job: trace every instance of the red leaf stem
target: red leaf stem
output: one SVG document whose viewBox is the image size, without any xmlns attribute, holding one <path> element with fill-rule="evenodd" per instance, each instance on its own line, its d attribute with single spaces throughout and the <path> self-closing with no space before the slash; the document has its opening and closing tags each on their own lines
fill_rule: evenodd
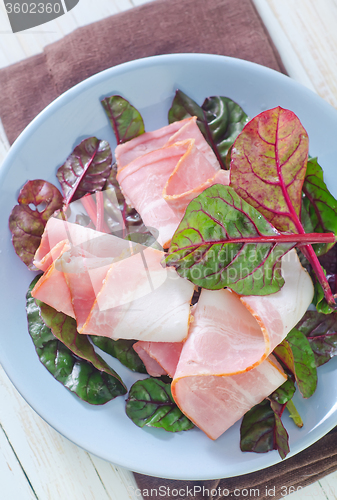
<svg viewBox="0 0 337 500">
<path fill-rule="evenodd" d="M 294 243 L 295 246 L 303 246 L 307 247 L 309 243 L 331 243 L 336 241 L 335 233 L 306 233 L 302 234 L 292 233 L 287 234 L 277 234 L 272 236 L 264 235 L 248 237 L 236 238 L 231 237 L 227 239 L 220 239 L 216 240 L 216 244 L 236 243 Z M 215 243 L 214 241 L 202 239 L 204 245 Z M 195 245 L 191 245 L 183 246 L 184 249 L 193 248 L 200 245 Z"/>
</svg>

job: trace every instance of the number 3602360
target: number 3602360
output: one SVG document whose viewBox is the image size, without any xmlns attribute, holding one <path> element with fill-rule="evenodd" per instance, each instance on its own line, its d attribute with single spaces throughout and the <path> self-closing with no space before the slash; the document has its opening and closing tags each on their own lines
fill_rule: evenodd
<svg viewBox="0 0 337 500">
<path fill-rule="evenodd" d="M 39 14 L 46 13 L 48 14 L 53 13 L 57 14 L 61 12 L 62 8 L 60 3 L 27 3 L 5 3 L 5 7 L 8 14 L 17 13 L 30 14 L 34 14 L 38 13 Z"/>
</svg>

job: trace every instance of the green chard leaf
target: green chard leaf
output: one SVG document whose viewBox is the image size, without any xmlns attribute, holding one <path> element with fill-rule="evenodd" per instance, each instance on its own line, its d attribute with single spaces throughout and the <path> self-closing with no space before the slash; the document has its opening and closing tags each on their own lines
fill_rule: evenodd
<svg viewBox="0 0 337 500">
<path fill-rule="evenodd" d="M 67 206 L 71 201 L 75 201 L 81 198 L 87 194 L 102 190 L 111 171 L 112 159 L 112 153 L 108 142 L 104 140 L 100 140 L 95 137 L 89 137 L 76 146 L 63 165 L 58 169 L 56 174 L 62 189 Z"/>
<path fill-rule="evenodd" d="M 118 396 L 126 393 L 126 389 L 118 375 L 95 352 L 87 337 L 81 336 L 77 333 L 75 321 L 63 313 L 59 313 L 49 306 L 33 298 L 31 292 L 40 276 L 38 276 L 31 284 L 27 292 L 26 305 L 28 324 L 28 328 L 40 360 L 52 375 L 69 390 L 88 403 L 98 405 L 104 404 Z"/>
<path fill-rule="evenodd" d="M 292 378 L 288 378 L 278 389 L 271 394 L 270 399 L 272 399 L 280 404 L 284 404 L 289 402 L 292 398 L 296 390 L 296 388 L 294 382 Z"/>
<path fill-rule="evenodd" d="M 229 98 L 220 96 L 213 96 L 206 99 L 201 107 L 195 102 L 180 90 L 177 90 L 168 115 L 169 123 L 193 116 L 197 116 L 197 123 L 205 138 L 212 148 L 217 157 L 219 162 L 223 169 L 228 169 L 226 158 L 228 152 L 238 135 L 249 120 L 249 119 L 240 106 Z"/>
<path fill-rule="evenodd" d="M 288 435 L 281 420 L 282 411 L 285 405 L 281 405 L 275 401 L 264 400 L 264 401 L 255 406 L 244 415 L 241 425 L 240 432 L 240 445 L 241 451 L 260 453 L 265 453 L 272 450 L 277 450 L 283 460 L 289 452 Z"/>
<path fill-rule="evenodd" d="M 15 251 L 19 257 L 26 265 L 31 270 L 36 270 L 33 262 L 36 251 L 40 244 L 42 235 L 47 222 L 54 212 L 62 208 L 63 204 L 63 197 L 57 188 L 49 182 L 42 180 L 33 180 L 26 183 L 20 191 L 18 198 L 19 205 L 14 206 L 9 218 L 9 228 L 12 234 L 12 241 Z M 46 205 L 43 209 L 39 211 L 40 205 Z M 34 211 L 29 205 L 33 205 L 37 208 Z"/>
<path fill-rule="evenodd" d="M 302 188 L 306 174 L 308 157 L 308 136 L 299 119 L 292 111 L 279 107 L 265 111 L 258 115 L 249 122 L 235 141 L 231 155 L 231 169 L 230 186 L 247 202 L 259 210 L 274 226 L 278 231 L 297 233 L 306 233 L 301 222 Z M 334 298 L 317 256 L 311 245 L 302 245 L 301 250 L 310 263 L 324 291 L 325 298 L 330 306 L 336 307 Z M 336 240 L 333 236 L 332 243 Z M 306 188 L 310 184 L 309 179 Z"/>
<path fill-rule="evenodd" d="M 165 261 L 167 265 L 175 267 L 179 275 L 190 280 L 196 285 L 209 289 L 220 289 L 224 287 L 228 287 L 240 294 L 266 295 L 278 291 L 284 283 L 280 270 L 280 258 L 295 245 L 297 239 L 308 235 L 289 235 L 280 235 L 266 219 L 254 208 L 239 197 L 231 187 L 219 185 L 215 185 L 206 189 L 188 205 L 184 217 L 172 239 L 169 251 Z"/>
<path fill-rule="evenodd" d="M 337 233 L 337 201 L 330 193 L 323 179 L 323 171 L 317 161 L 317 158 L 309 158 L 307 165 L 307 170 L 302 189 L 303 193 L 302 204 L 302 223 L 306 232 L 330 232 Z M 318 244 L 314 245 L 314 249 L 317 255 L 324 255 L 335 243 L 328 244 Z"/>
<path fill-rule="evenodd" d="M 315 273 L 311 273 L 311 277 L 314 285 L 314 295 L 312 303 L 314 304 L 316 308 L 319 313 L 328 314 L 335 312 L 335 307 L 331 306 L 327 301 L 324 295 L 323 289 L 321 285 L 314 274 Z M 323 267 L 323 271 L 326 277 L 327 275 L 325 270 Z M 327 277 L 329 284 L 332 289 L 329 278 Z M 334 287 L 335 289 L 335 283 L 333 283 Z"/>
<path fill-rule="evenodd" d="M 166 383 L 159 379 L 150 377 L 144 380 L 139 380 L 131 387 L 126 404 L 126 414 L 137 426 L 142 427 L 146 425 L 152 427 L 159 427 L 171 432 L 177 432 L 190 429 L 194 427 L 193 423 L 182 413 L 175 403 L 172 396 L 170 383 Z"/>
<path fill-rule="evenodd" d="M 285 340 L 284 340 L 275 348 L 273 352 L 277 357 L 288 369 L 295 377 L 299 390 L 304 398 L 310 398 L 315 391 L 317 386 L 317 372 L 314 354 L 307 338 L 300 330 L 295 328 L 290 331 Z"/>
<path fill-rule="evenodd" d="M 133 345 L 138 341 L 134 340 L 129 340 L 123 339 L 115 340 L 105 337 L 92 335 L 88 337 L 92 340 L 93 344 L 105 352 L 119 360 L 122 364 L 131 370 L 135 372 L 142 373 L 147 373 L 146 369 L 143 363 L 136 352 L 133 348 Z"/>
<path fill-rule="evenodd" d="M 315 362 L 317 367 L 322 365 L 329 361 L 333 357 L 337 355 L 337 312 L 328 315 L 320 313 L 316 311 L 307 311 L 296 327 L 299 330 L 305 335 L 308 340 L 315 357 Z"/>
<path fill-rule="evenodd" d="M 145 131 L 143 120 L 139 112 L 124 98 L 118 95 L 112 95 L 102 100 L 101 102 L 110 122 L 117 140 L 117 144 L 124 143 L 144 133 Z"/>
</svg>

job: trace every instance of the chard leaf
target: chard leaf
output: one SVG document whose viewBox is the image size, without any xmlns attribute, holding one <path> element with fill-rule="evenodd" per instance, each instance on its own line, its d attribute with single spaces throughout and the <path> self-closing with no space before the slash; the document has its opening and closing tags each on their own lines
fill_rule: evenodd
<svg viewBox="0 0 337 500">
<path fill-rule="evenodd" d="M 286 404 L 286 407 L 289 413 L 289 416 L 294 422 L 297 427 L 302 428 L 304 424 L 300 415 L 293 402 L 293 400 L 289 400 Z"/>
<path fill-rule="evenodd" d="M 33 261 L 36 251 L 40 244 L 42 234 L 48 220 L 53 214 L 57 210 L 61 209 L 63 205 L 63 199 L 61 194 L 57 188 L 49 182 L 42 180 L 33 180 L 26 183 L 21 190 L 18 197 L 18 204 L 13 209 L 9 218 L 9 228 L 12 234 L 12 241 L 15 251 L 20 258 L 30 270 L 36 270 Z M 41 205 L 46 205 L 43 209 L 39 210 Z M 34 205 L 36 209 L 32 209 L 30 205 Z"/>
<path fill-rule="evenodd" d="M 144 133 L 145 131 L 143 120 L 139 112 L 125 99 L 118 95 L 113 95 L 102 100 L 101 102 L 108 117 L 117 140 L 117 144 L 124 143 Z"/>
<path fill-rule="evenodd" d="M 297 410 L 292 400 L 294 394 L 296 390 L 294 379 L 291 377 L 285 382 L 275 391 L 270 395 L 268 399 L 286 407 L 289 412 L 289 416 L 294 420 L 295 425 L 299 427 L 303 427 L 303 422 L 300 415 Z"/>
<path fill-rule="evenodd" d="M 241 425 L 240 432 L 240 447 L 242 451 L 261 453 L 265 453 L 274 449 L 278 451 L 283 460 L 289 452 L 288 435 L 283 425 L 281 419 L 281 413 L 283 406 L 275 402 L 265 400 L 255 406 L 244 415 Z"/>
<path fill-rule="evenodd" d="M 28 323 L 28 328 L 40 360 L 56 380 L 83 400 L 91 404 L 102 405 L 118 396 L 126 393 L 125 388 L 117 374 L 95 353 L 86 336 L 82 340 L 77 340 L 78 335 L 74 333 L 73 320 L 65 315 L 54 310 L 32 297 L 31 292 L 40 276 L 33 280 L 28 290 L 26 300 L 26 307 Z M 52 330 L 43 318 L 47 319 L 60 338 L 55 337 Z M 44 309 L 44 314 L 42 317 L 42 309 Z"/>
<path fill-rule="evenodd" d="M 105 352 L 116 358 L 125 366 L 135 372 L 143 373 L 147 373 L 147 372 L 143 363 L 136 352 L 133 348 L 134 343 L 138 341 L 134 340 L 128 340 L 124 339 L 114 340 L 106 337 L 98 336 L 91 335 L 90 338 L 95 345 Z"/>
<path fill-rule="evenodd" d="M 253 118 L 245 127 L 234 143 L 231 155 L 231 169 L 230 184 L 243 199 L 256 208 L 280 231 L 306 233 L 300 221 L 301 215 L 302 188 L 306 172 L 308 156 L 308 136 L 299 119 L 292 111 L 278 107 L 266 111 Z M 323 289 L 327 301 L 332 307 L 336 306 L 333 295 L 317 257 L 311 245 L 306 245 L 300 248 L 309 261 Z"/>
<path fill-rule="evenodd" d="M 314 353 L 316 366 L 320 366 L 326 363 L 333 357 L 337 355 L 337 314 L 333 313 L 328 315 L 323 314 L 316 311 L 307 311 L 296 327 L 299 330 L 306 336 Z"/>
<path fill-rule="evenodd" d="M 66 161 L 58 170 L 56 174 L 62 189 L 67 206 L 71 201 L 75 201 L 87 194 L 102 190 L 111 171 L 112 159 L 112 153 L 108 142 L 104 140 L 100 140 L 95 137 L 91 137 L 84 140 L 78 145 L 75 148 Z"/>
<path fill-rule="evenodd" d="M 281 236 L 259 212 L 244 201 L 229 186 L 214 185 L 204 191 L 189 204 L 184 217 L 172 239 L 170 249 L 165 261 L 167 265 L 175 267 L 179 275 L 190 280 L 196 285 L 209 289 L 217 289 L 228 287 L 240 294 L 264 295 L 276 292 L 281 288 L 284 282 L 280 270 L 280 258 L 293 247 L 294 243 L 277 243 L 276 239 Z"/>
<path fill-rule="evenodd" d="M 285 405 L 282 405 L 275 401 L 270 400 L 270 406 L 274 413 L 275 422 L 274 431 L 275 449 L 277 449 L 282 459 L 285 459 L 287 455 L 290 451 L 289 444 L 289 437 L 287 432 L 282 422 L 281 418 Z"/>
<path fill-rule="evenodd" d="M 278 107 L 259 114 L 249 122 L 234 143 L 231 156 L 231 175 L 230 184 L 242 198 L 260 211 L 279 231 L 286 231 L 299 232 L 299 220 L 301 208 L 302 185 L 305 177 L 308 155 L 308 136 L 300 121 L 293 112 Z"/>
<path fill-rule="evenodd" d="M 324 292 L 322 287 L 318 280 L 316 279 L 315 275 L 312 275 L 312 278 L 314 286 L 314 295 L 312 303 L 314 304 L 316 308 L 319 313 L 328 314 L 334 312 L 335 308 L 329 305 L 324 295 Z M 326 272 L 323 267 L 323 271 L 326 276 Z M 330 281 L 328 277 L 327 276 L 328 282 L 330 285 Z M 335 288 L 335 281 L 333 284 L 333 288 Z"/>
<path fill-rule="evenodd" d="M 194 426 L 192 423 L 180 410 L 175 403 L 172 396 L 170 383 L 165 383 L 159 379 L 151 378 L 137 381 L 131 388 L 126 404 L 126 414 L 137 426 L 142 427 L 147 426 L 164 428 L 166 431 L 175 432 L 192 429 Z"/>
<path fill-rule="evenodd" d="M 317 161 L 317 158 L 310 158 L 308 161 L 306 174 L 302 189 L 304 195 L 302 199 L 302 220 L 303 226 L 306 232 L 330 232 L 337 233 L 337 201 L 330 193 L 323 179 L 323 171 Z M 328 251 L 334 244 L 316 244 L 314 248 L 317 255 L 322 255 Z"/>
<path fill-rule="evenodd" d="M 227 97 L 219 96 L 213 96 L 205 99 L 201 107 L 194 101 L 180 90 L 177 90 L 168 115 L 169 123 L 193 116 L 197 116 L 197 123 L 205 138 L 212 148 L 220 164 L 223 169 L 228 169 L 226 158 L 228 152 L 238 135 L 249 120 L 247 116 L 239 105 Z"/>
<path fill-rule="evenodd" d="M 295 328 L 290 331 L 285 340 L 284 340 L 274 349 L 274 353 L 290 371 L 294 374 L 299 390 L 304 398 L 310 398 L 315 391 L 317 386 L 317 372 L 314 355 L 307 338 L 301 331 Z"/>
<path fill-rule="evenodd" d="M 292 378 L 288 378 L 288 380 L 283 383 L 277 390 L 272 393 L 269 399 L 271 399 L 279 403 L 280 404 L 284 404 L 290 401 L 295 393 L 296 389 L 294 382 Z"/>
</svg>

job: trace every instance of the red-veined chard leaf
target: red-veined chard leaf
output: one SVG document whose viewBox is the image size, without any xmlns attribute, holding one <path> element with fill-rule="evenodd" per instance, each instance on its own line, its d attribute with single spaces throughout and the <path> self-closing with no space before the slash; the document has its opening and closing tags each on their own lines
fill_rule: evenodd
<svg viewBox="0 0 337 500">
<path fill-rule="evenodd" d="M 302 188 L 303 192 L 302 205 L 302 223 L 306 232 L 332 232 L 337 233 L 337 202 L 328 189 L 323 179 L 323 171 L 317 161 L 317 158 L 310 158 L 308 161 L 306 174 Z M 317 244 L 313 247 L 317 255 L 323 255 L 334 245 L 332 244 Z"/>
<path fill-rule="evenodd" d="M 124 143 L 144 133 L 145 131 L 143 120 L 140 114 L 135 107 L 134 107 L 124 98 L 118 95 L 113 95 L 102 100 L 101 102 L 108 117 L 117 140 L 117 144 Z"/>
<path fill-rule="evenodd" d="M 253 207 L 240 198 L 230 186 L 214 185 L 204 191 L 189 204 L 182 220 L 172 239 L 168 255 L 165 259 L 166 264 L 175 267 L 179 275 L 188 279 L 198 286 L 209 289 L 217 289 L 228 287 L 240 294 L 249 295 L 264 295 L 276 292 L 281 288 L 284 282 L 280 269 L 280 258 L 296 244 L 296 240 L 310 235 L 282 235 Z"/>
<path fill-rule="evenodd" d="M 240 432 L 240 447 L 242 451 L 261 453 L 265 453 L 272 450 L 277 450 L 283 460 L 289 452 L 288 435 L 281 421 L 281 414 L 285 405 L 281 405 L 274 401 L 266 400 L 255 406 L 244 415 L 241 425 Z"/>
<path fill-rule="evenodd" d="M 274 353 L 281 362 L 294 374 L 299 390 L 304 398 L 310 398 L 315 391 L 317 386 L 317 372 L 314 354 L 307 338 L 302 332 L 295 328 L 293 328 L 282 342 L 274 349 Z"/>
<path fill-rule="evenodd" d="M 133 348 L 134 343 L 138 341 L 134 340 L 129 340 L 123 339 L 115 340 L 105 337 L 92 335 L 90 338 L 95 346 L 96 346 L 105 352 L 119 360 L 125 366 L 135 372 L 143 373 L 147 373 L 146 369 L 142 361 L 136 352 Z"/>
<path fill-rule="evenodd" d="M 20 258 L 30 270 L 36 270 L 33 261 L 35 253 L 40 244 L 42 234 L 48 220 L 53 214 L 57 210 L 61 209 L 63 205 L 63 197 L 57 188 L 49 182 L 42 180 L 33 180 L 26 183 L 21 190 L 18 197 L 18 204 L 13 209 L 9 218 L 9 228 L 12 234 L 12 241 L 15 251 Z M 39 211 L 41 205 L 46 206 Z M 31 205 L 37 207 L 32 210 Z"/>
<path fill-rule="evenodd" d="M 296 327 L 299 330 L 307 337 L 315 357 L 316 366 L 320 366 L 326 363 L 333 357 L 337 355 L 337 314 L 333 313 L 328 315 L 320 313 L 316 311 L 307 311 Z"/>
<path fill-rule="evenodd" d="M 201 107 L 193 100 L 180 90 L 177 90 L 168 115 L 169 123 L 181 120 L 192 116 L 196 116 L 198 125 L 205 138 L 212 148 L 219 162 L 223 169 L 227 169 L 228 165 L 226 161 L 226 156 L 234 141 L 249 119 L 240 106 L 232 100 L 226 97 L 220 96 L 213 96 L 205 99 Z"/>
<path fill-rule="evenodd" d="M 31 292 L 40 276 L 37 276 L 32 282 L 28 290 L 26 300 L 26 307 L 28 323 L 28 328 L 40 360 L 52 375 L 69 390 L 88 403 L 98 405 L 104 404 L 118 396 L 125 394 L 126 390 L 118 375 L 95 353 L 87 337 L 83 335 L 83 339 L 79 339 L 74 327 L 74 320 L 63 314 L 59 313 L 32 297 Z"/>
<path fill-rule="evenodd" d="M 148 379 L 138 381 L 131 387 L 126 404 L 126 413 L 131 420 L 139 427 L 147 426 L 164 428 L 166 431 L 177 432 L 190 429 L 194 427 L 193 423 L 180 411 L 173 399 L 171 392 L 171 385 L 156 378 L 146 378 Z"/>
<path fill-rule="evenodd" d="M 62 188 L 66 204 L 81 198 L 87 194 L 102 190 L 110 173 L 112 164 L 112 153 L 108 142 L 104 140 L 100 140 L 95 137 L 89 137 L 76 146 L 63 165 L 58 170 L 56 174 Z"/>
<path fill-rule="evenodd" d="M 253 118 L 244 128 L 235 141 L 231 155 L 230 184 L 243 199 L 256 208 L 280 231 L 289 231 L 295 233 L 305 233 L 301 220 L 302 187 L 306 173 L 308 154 L 308 136 L 299 119 L 292 111 L 278 107 L 266 111 Z M 328 283 L 317 257 L 311 245 L 307 245 L 300 248 L 309 261 L 323 288 L 325 297 L 331 306 L 335 306 L 335 301 Z"/>
</svg>

